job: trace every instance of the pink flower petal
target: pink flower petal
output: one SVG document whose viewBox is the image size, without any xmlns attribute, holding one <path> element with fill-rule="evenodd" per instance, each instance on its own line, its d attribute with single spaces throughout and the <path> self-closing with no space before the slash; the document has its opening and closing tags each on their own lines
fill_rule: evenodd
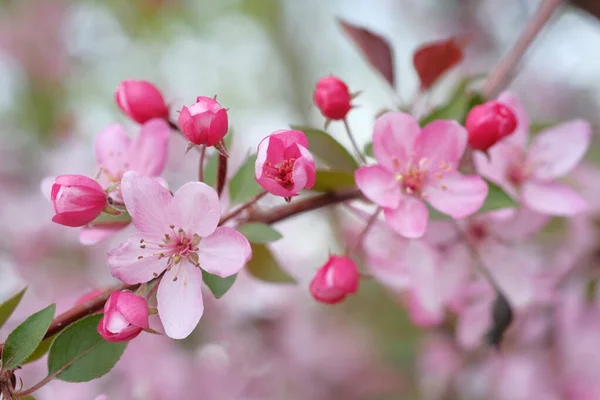
<svg viewBox="0 0 600 400">
<path fill-rule="evenodd" d="M 516 96 L 508 92 L 504 92 L 499 95 L 497 100 L 510 108 L 517 118 L 517 126 L 514 132 L 503 140 L 504 143 L 514 146 L 520 149 L 524 149 L 527 143 L 529 136 L 530 122 L 523 106 Z"/>
<path fill-rule="evenodd" d="M 100 224 L 96 224 L 88 226 L 83 227 L 80 231 L 79 240 L 81 244 L 87 246 L 94 245 L 114 235 L 126 227 L 130 222 L 124 222 L 122 223 Z"/>
<path fill-rule="evenodd" d="M 510 167 L 519 163 L 519 158 L 524 154 L 523 151 L 507 143 L 500 142 L 489 149 L 487 157 L 483 152 L 473 152 L 473 158 L 474 164 L 478 173 L 489 180 L 501 186 L 511 194 L 516 193 L 516 188 L 507 179 Z"/>
<path fill-rule="evenodd" d="M 561 216 L 569 216 L 577 214 L 587 209 L 587 203 L 575 190 L 568 186 L 560 183 L 554 182 L 547 183 L 536 181 L 528 181 L 523 186 L 521 190 L 521 195 L 524 202 L 531 209 L 545 214 Z"/>
<path fill-rule="evenodd" d="M 296 130 L 279 130 L 272 133 L 271 137 L 276 138 L 282 141 L 284 149 L 290 146 L 293 144 L 297 144 L 305 148 L 309 148 L 309 144 L 306 135 L 302 131 Z"/>
<path fill-rule="evenodd" d="M 474 302 L 461 313 L 458 319 L 456 329 L 457 342 L 463 347 L 467 349 L 472 349 L 481 345 L 484 336 L 486 332 L 490 327 L 492 323 L 491 314 L 491 298 L 485 301 L 479 300 Z"/>
<path fill-rule="evenodd" d="M 398 208 L 394 209 L 388 208 L 384 208 L 384 214 L 386 221 L 391 228 L 399 234 L 407 238 L 414 239 L 422 237 L 426 230 L 428 221 L 428 209 L 423 201 L 413 196 L 405 196 L 400 202 Z"/>
<path fill-rule="evenodd" d="M 175 229 L 182 228 L 187 234 L 192 235 L 195 233 L 201 236 L 209 236 L 216 228 L 220 218 L 220 205 L 218 196 L 215 190 L 209 186 L 201 182 L 189 182 L 182 186 L 175 194 L 169 208 L 169 212 L 170 224 L 176 225 Z"/>
<path fill-rule="evenodd" d="M 316 180 L 316 168 L 314 159 L 311 153 L 304 146 L 298 145 L 299 150 L 301 155 L 301 161 L 300 165 L 304 168 L 307 179 L 305 184 L 304 184 L 303 188 L 307 189 L 311 189 L 313 187 Z"/>
<path fill-rule="evenodd" d="M 252 253 L 250 245 L 248 241 L 243 235 L 232 228 L 226 227 L 218 227 L 211 235 L 203 238 L 200 243 L 198 255 L 201 268 L 210 273 L 222 277 L 227 277 L 240 271 L 249 260 Z"/>
<path fill-rule="evenodd" d="M 145 177 L 134 171 L 128 171 L 123 177 L 121 184 L 121 192 L 124 202 L 129 213 L 132 217 L 133 223 L 140 231 L 151 233 L 163 234 L 169 231 L 169 224 L 174 223 L 169 221 L 167 211 L 170 204 L 173 198 L 168 190 L 154 179 L 149 177 Z"/>
<path fill-rule="evenodd" d="M 528 153 L 528 160 L 534 168 L 534 176 L 539 179 L 550 179 L 562 177 L 568 174 L 583 158 L 590 144 L 591 129 L 588 122 L 581 120 L 576 120 L 561 124 L 546 130 L 537 135 L 533 141 Z"/>
<path fill-rule="evenodd" d="M 117 309 L 120 315 L 122 315 L 128 323 L 144 329 L 148 329 L 148 307 L 146 299 L 133 293 L 124 291 L 120 293 L 119 300 L 117 304 Z"/>
<path fill-rule="evenodd" d="M 466 129 L 456 122 L 452 121 L 438 120 L 430 123 L 423 128 L 415 143 L 416 160 L 428 159 L 427 165 L 434 171 L 437 169 L 444 170 L 444 167 L 439 167 L 442 162 L 444 164 L 449 163 L 454 168 L 458 168 L 458 163 L 466 147 L 468 135 Z"/>
<path fill-rule="evenodd" d="M 152 119 L 144 124 L 141 129 L 139 136 L 131 142 L 128 153 L 128 157 L 129 169 L 134 170 L 145 176 L 156 176 L 161 174 L 166 164 L 167 160 L 168 140 L 170 132 L 170 128 L 164 119 Z"/>
<path fill-rule="evenodd" d="M 358 187 L 368 199 L 383 207 L 395 209 L 400 203 L 402 196 L 399 182 L 395 179 L 394 175 L 378 165 L 362 167 L 355 171 L 355 180 Z"/>
<path fill-rule="evenodd" d="M 97 136 L 95 142 L 94 150 L 96 161 L 103 169 L 107 173 L 114 179 L 118 180 L 127 169 L 128 154 L 130 143 L 130 139 L 126 134 L 123 127 L 118 124 L 113 124 L 101 131 Z"/>
<path fill-rule="evenodd" d="M 413 117 L 408 114 L 397 112 L 388 112 L 379 117 L 376 121 L 374 126 L 373 143 L 373 150 L 375 157 L 380 165 L 387 170 L 391 172 L 397 171 L 399 166 L 404 166 L 410 162 L 413 157 L 415 141 L 421 130 L 418 123 Z"/>
<path fill-rule="evenodd" d="M 463 218 L 472 214 L 479 210 L 483 204 L 488 194 L 488 187 L 485 181 L 478 176 L 473 175 L 465 176 L 458 173 L 452 173 L 444 176 L 442 180 L 433 182 L 426 187 L 426 199 L 435 209 L 456 219 Z"/>
<path fill-rule="evenodd" d="M 170 337 L 176 339 L 182 339 L 190 335 L 196 327 L 203 313 L 204 308 L 202 294 L 201 290 L 202 286 L 202 274 L 200 269 L 190 264 L 186 261 L 182 261 L 182 264 L 175 266 L 169 271 L 166 272 L 161 281 L 157 292 L 158 312 L 166 333 Z"/>
<path fill-rule="evenodd" d="M 167 263 L 166 259 L 159 259 L 152 254 L 159 252 L 158 247 L 150 243 L 162 243 L 163 236 L 158 234 L 156 235 L 151 235 L 144 233 L 138 233 L 133 235 L 124 243 L 108 252 L 108 263 L 110 270 L 112 276 L 128 284 L 133 284 L 147 282 L 153 279 L 165 270 Z M 141 239 L 146 243 L 146 248 L 141 248 Z"/>
</svg>

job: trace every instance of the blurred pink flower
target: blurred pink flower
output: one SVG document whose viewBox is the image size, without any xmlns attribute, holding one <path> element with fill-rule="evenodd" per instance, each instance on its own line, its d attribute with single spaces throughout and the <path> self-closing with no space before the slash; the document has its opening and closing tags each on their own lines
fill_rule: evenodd
<svg viewBox="0 0 600 400">
<path fill-rule="evenodd" d="M 178 124 L 185 137 L 192 143 L 196 145 L 200 145 L 213 146 L 217 144 L 224 138 L 228 131 L 228 119 L 227 110 L 222 107 L 216 100 L 208 97 L 200 96 L 196 98 L 196 103 L 189 107 L 183 106 L 178 119 Z"/>
<path fill-rule="evenodd" d="M 315 164 L 311 153 L 307 150 L 308 140 L 303 132 L 295 130 L 278 130 L 265 138 L 258 144 L 257 157 L 255 168 L 255 177 L 260 186 L 270 193 L 288 199 L 299 194 L 299 190 L 312 188 L 316 180 Z"/>
<path fill-rule="evenodd" d="M 426 232 L 429 212 L 423 200 L 430 203 L 435 209 L 456 219 L 463 218 L 476 212 L 482 205 L 488 193 L 487 185 L 480 177 L 473 175 L 464 176 L 458 172 L 458 163 L 465 150 L 467 139 L 467 131 L 454 121 L 434 121 L 421 129 L 417 121 L 407 113 L 391 112 L 378 117 L 374 127 L 373 149 L 378 165 L 362 167 L 355 172 L 356 183 L 365 196 L 383 208 L 387 223 L 398 233 L 408 238 L 419 238 Z"/>
<path fill-rule="evenodd" d="M 73 227 L 78 227 L 83 226 L 91 222 L 101 214 L 103 210 L 107 205 L 107 196 L 100 184 L 91 178 L 81 175 L 61 175 L 56 178 L 51 189 L 51 200 L 54 207 L 55 215 L 52 219 L 53 222 L 63 225 Z"/>
<path fill-rule="evenodd" d="M 318 301 L 329 304 L 333 304 L 338 303 L 350 294 L 357 293 L 360 277 L 356 264 L 350 258 L 341 256 L 330 256 L 327 262 L 317 272 L 310 284 L 310 292 L 314 298 Z"/>
<path fill-rule="evenodd" d="M 104 314 L 98 325 L 98 331 L 103 338 L 110 342 L 118 342 L 131 340 L 139 335 L 143 329 L 149 329 L 148 319 L 149 315 L 149 309 L 146 300 L 142 297 L 130 292 L 126 292 L 114 291 L 104 306 Z"/>
<path fill-rule="evenodd" d="M 124 176 L 121 184 L 124 201 L 136 227 L 140 231 L 119 247 L 110 251 L 108 261 L 112 275 L 129 284 L 148 282 L 166 271 L 159 285 L 157 295 L 159 315 L 168 336 L 179 339 L 187 337 L 195 328 L 203 313 L 201 266 L 207 272 L 223 277 L 237 273 L 251 257 L 251 248 L 246 238 L 234 229 L 227 227 L 217 227 L 220 216 L 220 206 L 217 193 L 209 186 L 200 182 L 190 182 L 181 187 L 174 196 L 164 187 L 152 179 L 130 170 Z"/>
<path fill-rule="evenodd" d="M 115 94 L 115 99 L 121 111 L 138 123 L 143 124 L 154 118 L 167 119 L 169 115 L 169 110 L 160 91 L 151 83 L 143 80 L 125 80 L 119 84 Z"/>
<path fill-rule="evenodd" d="M 527 147 L 529 132 L 529 121 L 522 106 L 517 98 L 505 92 L 497 99 L 511 108 L 517 117 L 518 123 L 516 131 L 506 139 L 489 150 L 489 159 L 483 154 L 474 154 L 474 160 L 478 171 L 484 176 L 500 185 L 513 196 L 517 197 L 528 207 L 541 213 L 552 215 L 567 216 L 576 214 L 585 210 L 587 206 L 582 197 L 570 187 L 556 181 L 572 171 L 582 159 L 590 144 L 591 129 L 588 122 L 581 120 L 575 120 L 557 125 L 541 132 L 533 138 L 531 144 Z"/>
</svg>

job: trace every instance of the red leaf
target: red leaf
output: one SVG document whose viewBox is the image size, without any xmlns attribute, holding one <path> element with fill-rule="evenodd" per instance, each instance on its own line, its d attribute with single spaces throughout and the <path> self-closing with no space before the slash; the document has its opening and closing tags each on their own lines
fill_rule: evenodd
<svg viewBox="0 0 600 400">
<path fill-rule="evenodd" d="M 571 0 L 571 3 L 580 8 L 586 11 L 597 18 L 600 19 L 600 3 L 596 0 Z"/>
<path fill-rule="evenodd" d="M 391 47 L 384 38 L 365 29 L 349 24 L 341 19 L 337 19 L 346 34 L 349 36 L 360 49 L 369 62 L 389 83 L 393 87 L 395 82 L 393 56 Z"/>
<path fill-rule="evenodd" d="M 432 42 L 422 46 L 415 51 L 413 58 L 413 63 L 421 81 L 421 89 L 428 89 L 446 72 L 454 67 L 462 61 L 463 57 L 463 53 L 462 48 L 455 38 L 451 38 L 447 40 Z"/>
</svg>

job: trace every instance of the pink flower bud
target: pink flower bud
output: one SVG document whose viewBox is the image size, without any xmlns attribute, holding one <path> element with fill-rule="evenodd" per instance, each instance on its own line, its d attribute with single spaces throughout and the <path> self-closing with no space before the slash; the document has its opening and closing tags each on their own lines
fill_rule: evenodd
<svg viewBox="0 0 600 400">
<path fill-rule="evenodd" d="M 320 79 L 317 83 L 313 96 L 314 102 L 321 112 L 323 116 L 331 120 L 339 120 L 344 119 L 349 111 L 352 107 L 351 102 L 352 97 L 346 84 L 341 80 L 333 75 L 329 75 Z"/>
<path fill-rule="evenodd" d="M 300 190 L 313 188 L 316 177 L 316 169 L 314 159 L 307 149 L 308 141 L 304 133 L 296 130 L 281 130 L 273 133 L 262 140 L 258 147 L 255 168 L 255 177 L 260 186 L 271 194 L 288 198 L 298 195 Z"/>
<path fill-rule="evenodd" d="M 184 106 L 179 114 L 178 124 L 182 132 L 191 143 L 198 145 L 214 146 L 222 140 L 228 131 L 228 118 L 227 111 L 215 100 L 209 97 L 199 96 L 195 104 L 189 107 Z"/>
<path fill-rule="evenodd" d="M 334 304 L 340 302 L 348 295 L 354 293 L 358 290 L 359 278 L 359 273 L 355 264 L 350 258 L 341 256 L 331 256 L 326 264 L 318 270 L 310 285 L 310 291 L 313 297 L 318 301 L 329 304 Z"/>
<path fill-rule="evenodd" d="M 117 342 L 128 341 L 139 335 L 143 329 L 149 329 L 148 319 L 149 315 L 149 309 L 145 299 L 130 292 L 124 292 L 114 291 L 104 306 L 104 315 L 100 321 L 98 327 L 98 331 L 105 340 L 111 342 Z"/>
<path fill-rule="evenodd" d="M 514 132 L 517 126 L 517 118 L 510 108 L 503 104 L 497 101 L 491 101 L 475 107 L 471 109 L 467 116 L 465 125 L 468 132 L 469 140 L 469 144 L 472 148 L 477 150 L 486 151 L 496 143 Z"/>
<path fill-rule="evenodd" d="M 115 93 L 115 99 L 122 112 L 138 123 L 142 124 L 154 118 L 168 119 L 169 114 L 169 110 L 160 91 L 154 85 L 149 82 L 141 80 L 124 80 L 118 87 Z"/>
<path fill-rule="evenodd" d="M 100 215 L 107 203 L 107 196 L 99 183 L 88 177 L 80 175 L 63 175 L 56 178 L 51 190 L 51 199 L 56 214 L 52 220 L 56 223 L 72 227 L 84 226 L 91 222 Z"/>
</svg>

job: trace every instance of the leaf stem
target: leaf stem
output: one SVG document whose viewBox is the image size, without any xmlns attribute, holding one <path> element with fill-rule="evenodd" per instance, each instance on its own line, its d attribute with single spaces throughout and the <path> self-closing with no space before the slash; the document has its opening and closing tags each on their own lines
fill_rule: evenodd
<svg viewBox="0 0 600 400">
<path fill-rule="evenodd" d="M 351 142 L 355 152 L 357 156 L 363 165 L 365 165 L 367 161 L 361 150 L 359 148 L 351 131 L 346 117 L 345 119 L 344 117 L 343 121 L 346 131 Z"/>
</svg>

